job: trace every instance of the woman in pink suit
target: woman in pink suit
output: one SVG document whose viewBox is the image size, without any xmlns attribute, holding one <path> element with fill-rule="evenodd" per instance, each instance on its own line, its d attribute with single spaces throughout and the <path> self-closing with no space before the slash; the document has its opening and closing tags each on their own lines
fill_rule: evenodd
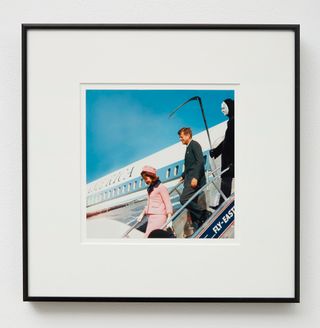
<svg viewBox="0 0 320 328">
<path fill-rule="evenodd" d="M 148 199 L 147 204 L 144 210 L 137 219 L 139 223 L 146 214 L 148 217 L 148 222 L 146 231 L 145 235 L 146 239 L 149 236 L 150 232 L 161 228 L 170 218 L 172 216 L 173 210 L 168 190 L 161 182 L 158 177 L 156 173 L 156 169 L 150 166 L 144 166 L 142 170 L 141 175 L 148 186 L 147 193 L 148 191 Z"/>
</svg>

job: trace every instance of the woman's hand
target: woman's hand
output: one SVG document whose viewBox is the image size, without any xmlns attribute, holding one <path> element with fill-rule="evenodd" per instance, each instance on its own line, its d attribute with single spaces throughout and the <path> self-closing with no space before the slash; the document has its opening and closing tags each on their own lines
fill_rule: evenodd
<svg viewBox="0 0 320 328">
<path fill-rule="evenodd" d="M 167 224 L 166 228 L 168 229 L 169 228 L 173 229 L 172 222 L 171 220 L 170 222 L 172 215 L 172 213 L 169 213 L 167 216 Z"/>
<path fill-rule="evenodd" d="M 141 222 L 144 216 L 144 212 L 142 212 L 137 218 L 137 222 Z"/>
</svg>

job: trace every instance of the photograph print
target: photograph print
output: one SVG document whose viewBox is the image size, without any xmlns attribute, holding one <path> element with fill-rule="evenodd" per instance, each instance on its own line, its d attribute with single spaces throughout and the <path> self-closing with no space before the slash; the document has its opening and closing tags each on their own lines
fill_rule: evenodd
<svg viewBox="0 0 320 328">
<path fill-rule="evenodd" d="M 86 207 L 85 230 L 87 240 L 104 239 L 140 239 L 159 238 L 182 239 L 234 239 L 236 234 L 235 211 L 235 176 L 234 150 L 235 134 L 235 90 L 208 89 L 153 89 L 137 88 L 133 89 L 100 87 L 96 88 L 91 86 L 84 89 L 85 127 L 85 139 Z"/>
</svg>

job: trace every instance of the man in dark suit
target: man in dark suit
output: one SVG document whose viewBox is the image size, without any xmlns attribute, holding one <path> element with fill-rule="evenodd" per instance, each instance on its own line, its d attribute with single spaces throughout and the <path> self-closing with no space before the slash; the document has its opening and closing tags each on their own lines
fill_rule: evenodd
<svg viewBox="0 0 320 328">
<path fill-rule="evenodd" d="M 185 156 L 185 169 L 182 175 L 182 179 L 184 180 L 184 188 L 182 193 L 180 197 L 180 202 L 183 206 L 192 196 L 195 193 L 202 187 L 206 184 L 203 153 L 200 144 L 192 139 L 192 130 L 189 128 L 181 128 L 178 132 L 181 143 L 187 146 Z M 204 208 L 198 204 L 198 195 L 186 206 L 190 213 L 194 228 L 196 229 L 202 225 L 209 217 L 212 213 Z"/>
</svg>

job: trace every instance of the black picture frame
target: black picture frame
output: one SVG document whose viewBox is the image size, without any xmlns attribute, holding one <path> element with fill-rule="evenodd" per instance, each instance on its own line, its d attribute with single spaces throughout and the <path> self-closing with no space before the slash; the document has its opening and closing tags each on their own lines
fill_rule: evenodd
<svg viewBox="0 0 320 328">
<path fill-rule="evenodd" d="M 22 218 L 23 240 L 23 301 L 50 302 L 55 301 L 64 302 L 219 302 L 228 303 L 232 302 L 241 303 L 300 303 L 300 25 L 288 25 L 226 24 L 125 24 L 22 24 L 22 199 L 23 209 Z M 28 222 L 28 114 L 28 67 L 27 63 L 28 55 L 28 32 L 34 30 L 84 30 L 103 30 L 107 29 L 112 30 L 227 30 L 238 31 L 242 30 L 255 31 L 293 31 L 295 43 L 294 58 L 294 74 L 295 96 L 294 102 L 295 150 L 295 180 L 294 184 L 295 204 L 295 216 L 294 220 L 295 224 L 294 267 L 294 297 L 290 298 L 274 298 L 264 297 L 260 298 L 232 297 L 221 298 L 221 297 L 192 298 L 170 297 L 57 297 L 53 296 L 41 297 L 29 296 L 29 281 Z"/>
</svg>

